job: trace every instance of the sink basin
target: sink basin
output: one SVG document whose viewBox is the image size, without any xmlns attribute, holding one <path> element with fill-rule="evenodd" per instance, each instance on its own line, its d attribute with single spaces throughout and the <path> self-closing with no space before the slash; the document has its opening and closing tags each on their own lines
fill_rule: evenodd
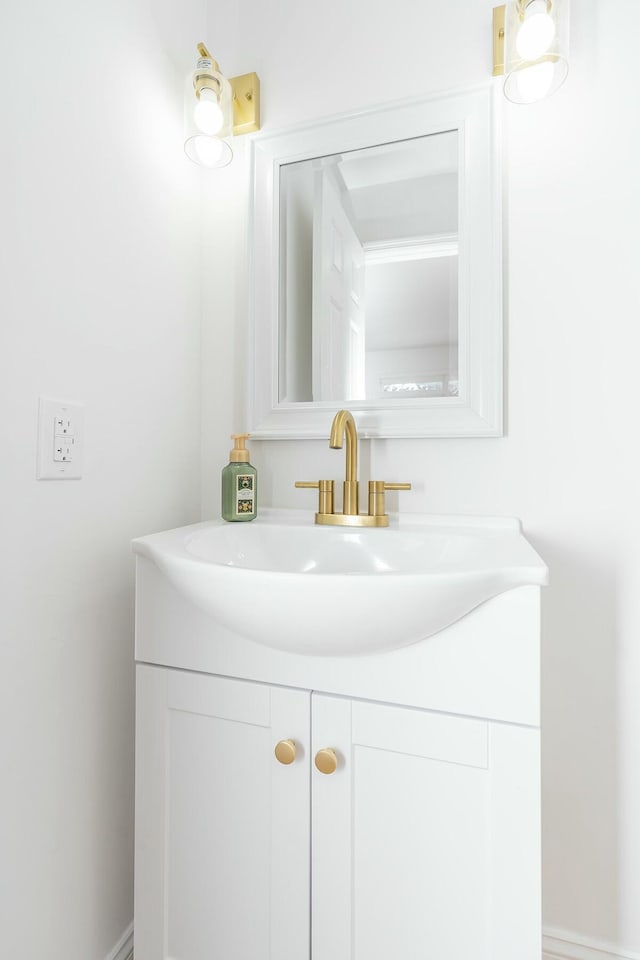
<svg viewBox="0 0 640 960">
<path fill-rule="evenodd" d="M 307 511 L 265 510 L 251 523 L 206 522 L 137 539 L 132 543 L 135 552 L 153 561 L 182 596 L 223 626 L 260 644 L 294 653 L 331 656 L 375 653 L 413 644 L 442 630 L 490 598 L 518 586 L 547 584 L 547 567 L 524 538 L 517 520 L 406 515 L 385 529 L 317 526 Z"/>
</svg>

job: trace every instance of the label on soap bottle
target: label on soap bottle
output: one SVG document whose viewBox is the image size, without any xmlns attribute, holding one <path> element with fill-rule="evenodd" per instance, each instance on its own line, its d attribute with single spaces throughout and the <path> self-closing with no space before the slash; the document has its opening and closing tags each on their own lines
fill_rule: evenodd
<svg viewBox="0 0 640 960">
<path fill-rule="evenodd" d="M 240 515 L 245 514 L 250 514 L 254 512 L 254 476 L 251 474 L 239 474 L 236 478 L 236 513 Z"/>
</svg>

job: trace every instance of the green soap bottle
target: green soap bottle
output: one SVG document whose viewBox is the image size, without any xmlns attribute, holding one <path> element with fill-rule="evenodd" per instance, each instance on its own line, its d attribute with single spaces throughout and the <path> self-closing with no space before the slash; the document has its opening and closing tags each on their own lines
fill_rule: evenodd
<svg viewBox="0 0 640 960">
<path fill-rule="evenodd" d="M 245 447 L 245 442 L 249 434 L 230 435 L 235 444 L 229 455 L 229 464 L 222 469 L 222 518 L 227 521 L 249 521 L 255 519 L 257 512 L 257 470 L 249 462 L 249 452 Z"/>
</svg>

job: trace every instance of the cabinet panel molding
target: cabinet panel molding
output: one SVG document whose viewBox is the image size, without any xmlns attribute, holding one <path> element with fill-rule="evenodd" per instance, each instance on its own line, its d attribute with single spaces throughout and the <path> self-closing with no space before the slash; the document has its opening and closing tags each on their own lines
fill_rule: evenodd
<svg viewBox="0 0 640 960">
<path fill-rule="evenodd" d="M 477 767 L 486 768 L 488 764 L 488 724 L 483 721 L 444 715 L 413 709 L 394 708 L 393 723 L 389 722 L 389 705 L 361 702 L 353 702 L 352 725 L 353 742 L 365 746 L 373 746 L 379 749 Z"/>
<path fill-rule="evenodd" d="M 168 678 L 167 702 L 169 709 L 179 710 L 205 716 L 267 727 L 270 722 L 270 701 L 269 688 L 261 684 L 187 672 L 172 671 Z"/>
</svg>

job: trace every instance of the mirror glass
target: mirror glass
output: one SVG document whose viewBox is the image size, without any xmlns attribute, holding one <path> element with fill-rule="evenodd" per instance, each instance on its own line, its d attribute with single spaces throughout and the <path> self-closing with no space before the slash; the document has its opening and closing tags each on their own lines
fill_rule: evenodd
<svg viewBox="0 0 640 960">
<path fill-rule="evenodd" d="M 323 401 L 400 400 L 408 398 L 458 396 L 458 132 L 445 132 L 287 164 L 280 167 L 280 329 L 279 400 L 286 402 Z"/>
<path fill-rule="evenodd" d="M 502 433 L 502 306 L 501 193 L 497 114 L 490 86 L 388 105 L 256 137 L 251 148 L 253 182 L 249 311 L 249 339 L 253 352 L 253 374 L 249 383 L 251 431 L 257 437 L 325 437 L 332 413 L 347 405 L 356 417 L 361 437 L 496 436 Z"/>
</svg>

